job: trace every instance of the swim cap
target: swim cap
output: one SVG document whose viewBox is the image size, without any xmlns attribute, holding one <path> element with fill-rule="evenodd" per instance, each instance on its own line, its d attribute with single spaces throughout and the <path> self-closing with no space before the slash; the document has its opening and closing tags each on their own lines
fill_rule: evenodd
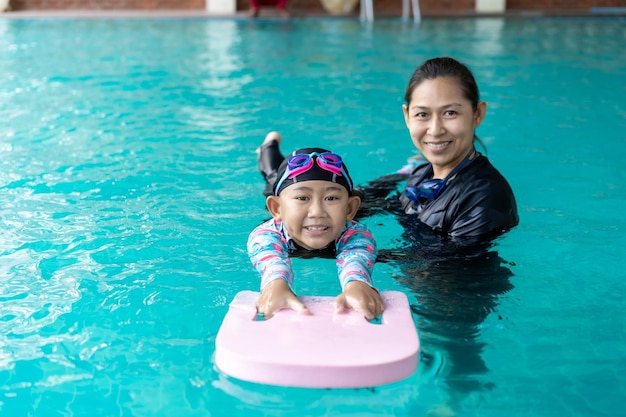
<svg viewBox="0 0 626 417">
<path fill-rule="evenodd" d="M 282 190 L 291 185 L 298 182 L 317 180 L 329 181 L 341 185 L 348 190 L 349 195 L 353 195 L 352 191 L 353 183 L 347 168 L 342 161 L 341 167 L 345 175 L 339 175 L 321 167 L 317 160 L 318 156 L 312 156 L 314 160 L 311 168 L 291 178 L 286 178 L 280 183 L 283 178 L 288 166 L 289 158 L 295 155 L 316 153 L 320 154 L 333 152 L 321 148 L 303 148 L 295 151 L 288 156 L 280 165 L 277 171 L 276 179 L 272 187 L 273 195 L 279 195 Z"/>
</svg>

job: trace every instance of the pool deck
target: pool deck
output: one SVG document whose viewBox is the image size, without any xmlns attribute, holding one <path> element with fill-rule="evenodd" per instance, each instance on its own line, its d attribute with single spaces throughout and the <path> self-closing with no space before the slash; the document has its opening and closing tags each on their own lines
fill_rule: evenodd
<svg viewBox="0 0 626 417">
<path fill-rule="evenodd" d="M 204 19 L 248 19 L 247 10 L 237 11 L 234 15 L 230 14 L 226 15 L 210 14 L 205 10 L 195 10 L 42 10 L 10 11 L 0 12 L 0 19 L 34 19 L 38 18 L 47 19 L 83 18 L 102 19 L 121 18 L 119 19 L 148 18 L 162 19 L 173 18 Z M 423 18 L 482 17 L 527 18 L 550 17 L 626 17 L 626 7 L 622 8 L 602 8 L 578 11 L 542 11 L 538 10 L 522 11 L 508 11 L 504 13 L 489 14 L 479 13 L 472 11 L 440 11 L 423 14 Z M 289 10 L 292 18 L 334 18 L 339 19 L 346 18 L 350 19 L 359 17 L 358 9 L 351 14 L 344 16 L 333 16 L 323 11 L 299 10 Z M 271 9 L 263 10 L 262 8 L 260 18 L 278 18 L 279 16 Z M 395 18 L 401 15 L 388 12 L 376 13 L 376 18 Z"/>
</svg>

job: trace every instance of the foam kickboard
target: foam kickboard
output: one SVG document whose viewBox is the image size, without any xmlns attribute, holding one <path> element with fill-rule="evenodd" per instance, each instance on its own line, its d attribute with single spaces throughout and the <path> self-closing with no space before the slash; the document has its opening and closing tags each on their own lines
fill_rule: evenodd
<svg viewBox="0 0 626 417">
<path fill-rule="evenodd" d="M 333 313 L 333 304 L 335 297 L 319 296 L 303 296 L 299 298 L 313 314 L 303 315 L 288 309 L 277 312 L 270 320 L 256 321 L 256 302 L 261 293 L 250 291 L 243 291 L 236 294 L 222 323 L 216 338 L 215 363 L 219 370 L 228 375 L 243 380 L 264 384 L 288 386 L 329 388 L 338 387 L 367 387 L 391 383 L 408 377 L 414 373 L 418 366 L 419 339 L 406 295 L 398 291 L 381 292 L 385 307 L 380 324 L 369 323 L 361 314 L 354 311 L 339 314 Z"/>
</svg>

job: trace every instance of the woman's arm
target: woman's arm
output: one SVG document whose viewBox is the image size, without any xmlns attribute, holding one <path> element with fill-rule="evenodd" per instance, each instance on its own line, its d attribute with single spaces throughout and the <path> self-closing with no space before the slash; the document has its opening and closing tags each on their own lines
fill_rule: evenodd
<svg viewBox="0 0 626 417">
<path fill-rule="evenodd" d="M 402 213 L 402 207 L 399 200 L 399 193 L 398 186 L 401 182 L 406 181 L 409 176 L 405 174 L 391 174 L 379 178 L 368 183 L 364 186 L 354 189 L 362 199 L 361 205 L 357 213 L 356 218 L 360 218 L 369 217 L 380 212 L 390 212 L 396 214 Z"/>
</svg>

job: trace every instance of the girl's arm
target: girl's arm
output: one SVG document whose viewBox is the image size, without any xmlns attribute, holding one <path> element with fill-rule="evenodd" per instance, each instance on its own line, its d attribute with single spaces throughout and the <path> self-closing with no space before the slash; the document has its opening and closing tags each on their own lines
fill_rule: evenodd
<svg viewBox="0 0 626 417">
<path fill-rule="evenodd" d="M 291 263 L 289 256 L 287 242 L 280 230 L 273 220 L 269 220 L 255 228 L 249 236 L 247 244 L 247 249 L 249 257 L 254 267 L 259 273 L 261 277 L 261 291 L 270 282 L 277 279 L 281 279 L 285 281 L 292 290 L 293 280 L 293 273 Z"/>
<path fill-rule="evenodd" d="M 377 249 L 375 240 L 369 229 L 365 225 L 352 221 L 347 224 L 347 228 L 338 240 L 336 245 L 338 273 L 342 291 L 350 281 L 361 281 L 373 287 L 371 276 L 377 256 Z"/>
<path fill-rule="evenodd" d="M 337 263 L 342 293 L 335 299 L 335 312 L 342 312 L 350 308 L 360 312 L 369 320 L 373 319 L 384 311 L 384 305 L 382 299 L 373 285 L 371 277 L 377 253 L 375 240 L 367 227 L 352 221 L 337 242 Z"/>
<path fill-rule="evenodd" d="M 289 256 L 287 242 L 275 221 L 271 220 L 259 226 L 249 235 L 247 247 L 249 256 L 254 266 L 261 275 L 261 295 L 257 303 L 257 312 L 264 315 L 264 319 L 269 319 L 277 311 L 284 308 L 290 308 L 304 314 L 309 314 L 308 310 L 297 298 L 292 288 L 293 280 L 293 273 Z"/>
</svg>

